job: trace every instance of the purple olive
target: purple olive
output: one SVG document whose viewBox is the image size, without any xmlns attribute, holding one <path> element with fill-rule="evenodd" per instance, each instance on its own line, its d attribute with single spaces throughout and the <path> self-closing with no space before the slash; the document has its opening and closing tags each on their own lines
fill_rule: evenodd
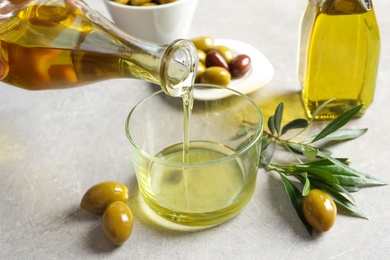
<svg viewBox="0 0 390 260">
<path fill-rule="evenodd" d="M 208 52 L 206 58 L 206 66 L 209 67 L 216 66 L 221 67 L 229 71 L 229 66 L 225 60 L 222 56 L 222 55 L 217 52 L 218 51 L 213 50 L 213 51 Z"/>
<path fill-rule="evenodd" d="M 251 60 L 249 56 L 244 54 L 239 54 L 241 55 L 237 55 L 230 64 L 230 72 L 232 76 L 232 77 L 236 78 L 244 76 L 249 70 L 251 66 Z"/>
</svg>

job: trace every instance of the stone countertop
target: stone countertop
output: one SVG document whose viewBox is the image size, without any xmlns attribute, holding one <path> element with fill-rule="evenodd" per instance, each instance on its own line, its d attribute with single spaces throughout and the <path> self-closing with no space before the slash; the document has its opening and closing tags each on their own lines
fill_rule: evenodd
<svg viewBox="0 0 390 260">
<path fill-rule="evenodd" d="M 387 259 L 390 255 L 390 186 L 363 189 L 354 195 L 358 206 L 370 219 L 366 220 L 339 214 L 332 230 L 323 234 L 316 233 L 310 236 L 296 214 L 277 174 L 259 169 L 256 191 L 248 206 L 236 217 L 221 225 L 199 231 L 184 230 L 158 219 L 145 206 L 139 196 L 128 144 L 124 131 L 124 121 L 131 108 L 139 101 L 156 90 L 150 84 L 135 80 L 111 80 L 84 87 L 57 91 L 30 92 L 0 83 L 0 259 Z M 241 1 L 209 0 L 200 0 L 189 36 L 207 35 L 217 38 L 227 38 L 245 41 L 260 50 L 272 62 L 276 73 L 270 83 L 250 95 L 261 107 L 266 117 L 270 115 L 280 101 L 284 101 L 287 115 L 293 117 L 304 116 L 299 96 L 300 89 L 296 74 L 297 37 L 300 17 L 306 2 L 285 0 L 273 1 L 245 0 Z M 352 121 L 348 126 L 352 128 L 369 128 L 368 132 L 359 139 L 341 144 L 333 150 L 336 156 L 348 156 L 354 167 L 389 183 L 390 179 L 388 172 L 390 167 L 388 129 L 390 125 L 388 99 L 390 95 L 390 48 L 390 1 L 373 0 L 381 32 L 382 46 L 375 101 L 362 118 Z M 101 216 L 92 215 L 79 209 L 79 202 L 84 192 L 92 185 L 105 180 L 114 180 L 127 183 L 130 189 L 130 203 L 135 219 L 133 234 L 125 244 L 119 247 L 112 246 L 104 238 L 101 229 Z M 87 0 L 90 5 L 104 14 L 108 15 L 102 0 Z"/>
</svg>

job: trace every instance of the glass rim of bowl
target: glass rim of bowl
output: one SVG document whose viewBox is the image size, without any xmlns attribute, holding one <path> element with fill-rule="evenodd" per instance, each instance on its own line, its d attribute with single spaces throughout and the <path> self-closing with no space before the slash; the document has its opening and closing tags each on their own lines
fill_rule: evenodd
<svg viewBox="0 0 390 260">
<path fill-rule="evenodd" d="M 175 167 L 184 167 L 189 165 L 192 167 L 204 167 L 205 165 L 209 165 L 218 164 L 225 161 L 234 160 L 243 154 L 249 149 L 257 142 L 261 139 L 264 128 L 264 119 L 263 114 L 261 110 L 257 104 L 248 96 L 236 90 L 230 88 L 217 85 L 209 84 L 204 84 L 196 83 L 195 87 L 203 86 L 217 88 L 223 90 L 227 90 L 232 92 L 236 95 L 244 98 L 254 106 L 257 111 L 259 115 L 259 121 L 256 125 L 256 131 L 253 135 L 257 136 L 250 142 L 238 150 L 234 150 L 234 153 L 225 156 L 219 159 L 202 162 L 191 163 L 185 162 L 176 162 L 157 157 L 145 151 L 140 147 L 136 143 L 132 138 L 129 129 L 129 124 L 131 116 L 136 109 L 145 102 L 149 99 L 161 94 L 167 95 L 163 90 L 159 90 L 144 98 L 133 107 L 129 113 L 126 119 L 125 124 L 125 130 L 127 138 L 132 146 L 138 150 L 141 154 L 149 160 L 163 165 L 169 165 Z M 193 142 L 197 142 L 199 140 L 193 140 Z M 175 98 L 181 98 L 179 97 L 172 97 Z"/>
</svg>

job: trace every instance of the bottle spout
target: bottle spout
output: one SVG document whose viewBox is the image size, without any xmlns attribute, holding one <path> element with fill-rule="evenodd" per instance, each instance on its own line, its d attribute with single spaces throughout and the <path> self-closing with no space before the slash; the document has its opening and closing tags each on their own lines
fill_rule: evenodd
<svg viewBox="0 0 390 260">
<path fill-rule="evenodd" d="M 164 91 L 168 95 L 176 97 L 180 97 L 187 93 L 194 83 L 198 67 L 198 61 L 197 50 L 193 43 L 189 40 L 182 39 L 178 39 L 171 43 L 166 49 L 161 62 L 160 76 L 161 82 L 161 87 Z"/>
</svg>

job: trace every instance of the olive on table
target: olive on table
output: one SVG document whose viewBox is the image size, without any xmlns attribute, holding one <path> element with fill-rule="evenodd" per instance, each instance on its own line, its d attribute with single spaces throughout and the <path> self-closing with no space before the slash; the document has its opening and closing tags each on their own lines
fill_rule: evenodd
<svg viewBox="0 0 390 260">
<path fill-rule="evenodd" d="M 312 227 L 318 231 L 325 232 L 331 229 L 335 221 L 337 213 L 337 209 L 336 205 L 333 200 L 328 194 L 323 191 L 319 189 L 312 189 L 308 195 L 303 197 L 302 206 L 303 213 L 305 218 Z"/>
<path fill-rule="evenodd" d="M 245 75 L 249 70 L 251 66 L 251 60 L 249 56 L 245 54 L 239 54 L 241 55 L 237 55 L 229 65 L 230 67 L 230 72 L 234 78 L 241 77 Z"/>
<path fill-rule="evenodd" d="M 121 201 L 116 201 L 108 205 L 104 212 L 103 217 L 103 221 L 102 226 L 104 235 L 112 244 L 116 245 L 120 245 L 124 243 L 128 239 L 132 232 L 133 226 L 133 216 L 131 211 L 127 204 Z"/>
<path fill-rule="evenodd" d="M 225 69 L 221 67 L 215 66 L 211 66 L 213 67 L 208 67 L 201 76 L 200 81 L 201 79 L 201 83 L 205 83 L 218 85 L 223 86 L 228 86 L 231 80 L 231 74 Z"/>
<path fill-rule="evenodd" d="M 192 39 L 191 40 L 197 49 L 201 50 L 207 53 L 209 51 L 214 47 L 214 39 L 210 37 L 206 36 L 200 36 Z"/>
<path fill-rule="evenodd" d="M 235 56 L 233 51 L 229 48 L 226 46 L 220 45 L 218 45 L 214 46 L 213 49 L 211 49 L 216 51 L 223 57 L 227 64 L 231 63 L 233 60 Z"/>
<path fill-rule="evenodd" d="M 107 206 L 111 203 L 117 201 L 127 202 L 128 198 L 128 188 L 124 184 L 117 182 L 110 181 L 106 181 L 95 185 L 88 189 L 83 196 L 80 203 L 80 207 L 89 212 L 96 213 L 103 213 Z"/>
<path fill-rule="evenodd" d="M 229 66 L 225 60 L 216 50 L 211 50 L 213 51 L 208 52 L 206 56 L 206 67 L 210 67 L 215 66 L 221 67 L 229 71 Z"/>
</svg>

